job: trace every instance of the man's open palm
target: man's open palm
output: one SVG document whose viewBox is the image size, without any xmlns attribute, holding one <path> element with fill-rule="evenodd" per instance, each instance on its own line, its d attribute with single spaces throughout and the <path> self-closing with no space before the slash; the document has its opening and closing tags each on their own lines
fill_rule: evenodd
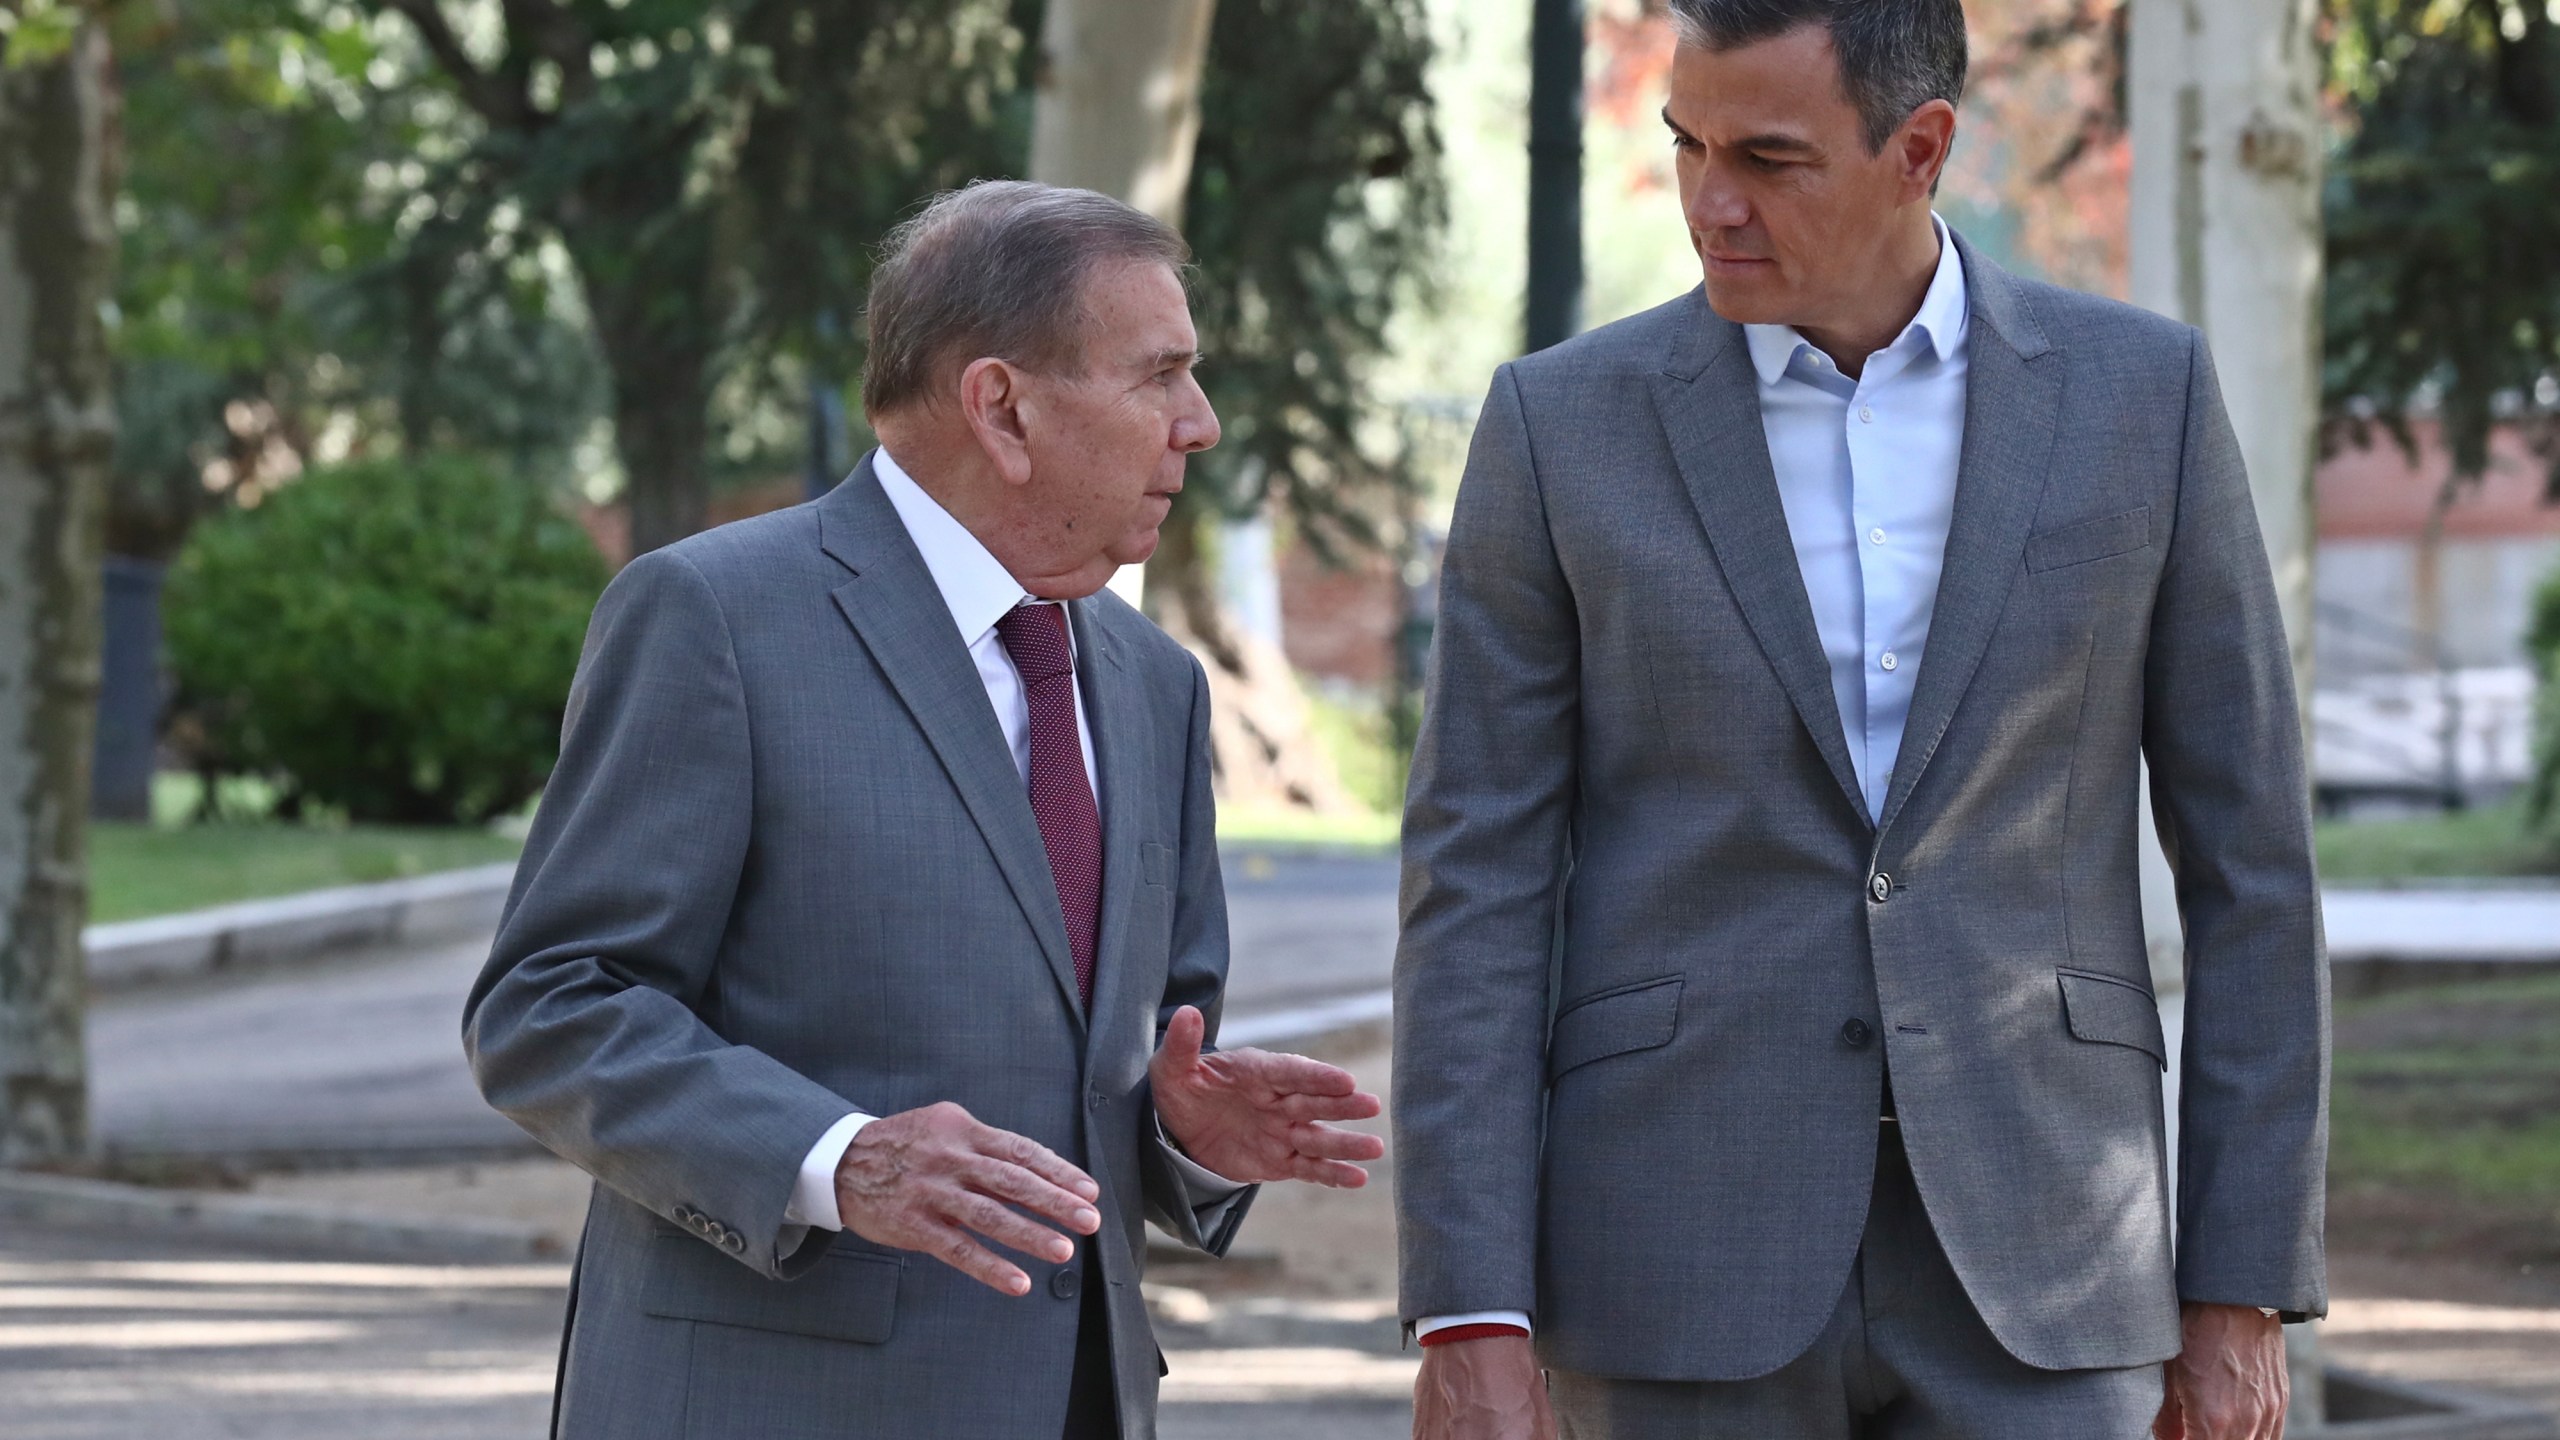
<svg viewBox="0 0 2560 1440">
<path fill-rule="evenodd" d="M 1197 1163 L 1228 1180 L 1251 1183 L 1292 1179 L 1339 1188 L 1359 1188 L 1368 1175 L 1356 1162 L 1375 1160 L 1384 1155 L 1384 1141 L 1375 1135 L 1340 1129 L 1328 1122 L 1370 1119 L 1382 1112 L 1377 1096 L 1361 1093 L 1349 1072 L 1305 1057 L 1245 1049 L 1202 1054 L 1206 1020 L 1198 1009 L 1185 1005 L 1176 1012 L 1149 1067 L 1155 1108 L 1169 1136 Z"/>
</svg>

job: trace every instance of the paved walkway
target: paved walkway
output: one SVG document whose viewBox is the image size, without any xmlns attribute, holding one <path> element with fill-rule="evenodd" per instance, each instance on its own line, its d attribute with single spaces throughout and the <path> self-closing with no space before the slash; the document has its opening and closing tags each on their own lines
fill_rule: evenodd
<svg viewBox="0 0 2560 1440">
<path fill-rule="evenodd" d="M 12 1440 L 212 1440 L 212 1436 L 274 1440 L 484 1440 L 541 1435 L 547 1422 L 566 1267 L 357 1263 L 282 1250 L 194 1243 L 182 1238 L 13 1225 L 0 1240 L 0 1434 Z M 1393 1353 L 1394 1325 L 1379 1306 L 1271 1303 L 1222 1322 L 1167 1327 L 1174 1376 L 1165 1389 L 1164 1440 L 1404 1440 L 1414 1362 Z"/>
<path fill-rule="evenodd" d="M 482 1104 L 463 1064 L 458 1029 L 463 998 L 486 958 L 488 938 L 416 948 L 375 951 L 340 959 L 101 995 L 93 1011 L 89 1033 L 96 1132 L 109 1151 L 126 1154 L 338 1153 L 382 1158 L 407 1153 L 502 1149 L 526 1145 L 519 1131 Z M 1273 858 L 1246 853 L 1228 857 L 1233 959 L 1228 1015 L 1243 1020 L 1385 986 L 1394 948 L 1395 865 L 1383 859 Z"/>
</svg>

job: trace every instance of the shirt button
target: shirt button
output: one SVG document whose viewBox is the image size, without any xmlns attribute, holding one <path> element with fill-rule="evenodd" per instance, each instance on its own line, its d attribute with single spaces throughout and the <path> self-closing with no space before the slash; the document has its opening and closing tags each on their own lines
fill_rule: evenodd
<svg viewBox="0 0 2560 1440">
<path fill-rule="evenodd" d="M 1873 544 L 1881 546 L 1887 542 L 1887 533 L 1881 527 L 1872 529 L 1869 533 L 1869 538 Z"/>
<path fill-rule="evenodd" d="M 1853 1048 L 1864 1048 L 1873 1040 L 1873 1032 L 1870 1026 L 1861 1019 L 1851 1018 L 1843 1024 L 1840 1034 L 1844 1042 Z"/>
<path fill-rule="evenodd" d="M 1860 413 L 1862 423 L 1873 424 L 1875 417 L 1871 407 L 1862 407 Z"/>
<path fill-rule="evenodd" d="M 1892 652 L 1886 652 L 1881 656 L 1880 665 L 1886 672 L 1893 672 L 1898 670 L 1898 656 Z"/>
<path fill-rule="evenodd" d="M 1883 904 L 1889 900 L 1893 882 L 1889 874 L 1879 872 L 1872 877 L 1867 891 L 1874 903 Z"/>
</svg>

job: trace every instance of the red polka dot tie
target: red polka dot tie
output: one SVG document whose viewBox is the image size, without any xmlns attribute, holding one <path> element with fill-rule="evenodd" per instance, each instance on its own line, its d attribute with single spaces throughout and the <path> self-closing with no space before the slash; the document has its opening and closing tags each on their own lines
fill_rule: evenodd
<svg viewBox="0 0 2560 1440">
<path fill-rule="evenodd" d="M 1083 760 L 1075 708 L 1072 661 L 1064 608 L 1054 604 L 1023 604 L 997 621 L 998 635 L 1019 672 L 1027 694 L 1030 720 L 1029 792 L 1065 921 L 1081 1001 L 1090 1008 L 1097 945 L 1101 875 L 1101 845 L 1098 809 Z"/>
</svg>

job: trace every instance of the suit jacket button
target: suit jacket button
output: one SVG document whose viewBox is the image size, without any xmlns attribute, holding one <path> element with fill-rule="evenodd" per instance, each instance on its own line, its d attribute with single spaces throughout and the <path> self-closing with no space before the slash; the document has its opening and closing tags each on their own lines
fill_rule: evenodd
<svg viewBox="0 0 2560 1440">
<path fill-rule="evenodd" d="M 1073 1268 L 1062 1268 L 1053 1273 L 1050 1283 L 1052 1294 L 1063 1301 L 1076 1298 L 1080 1290 L 1079 1272 Z"/>
<path fill-rule="evenodd" d="M 744 1245 L 743 1237 L 734 1232 L 728 1232 L 723 1235 L 720 1241 L 722 1248 L 733 1254 L 743 1253 Z"/>
<path fill-rule="evenodd" d="M 1090 1108 L 1098 1111 L 1106 1106 L 1108 1098 L 1103 1092 L 1095 1091 L 1088 1096 L 1088 1104 Z"/>
<path fill-rule="evenodd" d="M 1889 900 L 1894 883 L 1890 875 L 1880 872 L 1872 877 L 1867 890 L 1873 903 L 1882 904 Z"/>
<path fill-rule="evenodd" d="M 1870 1026 L 1861 1019 L 1851 1018 L 1845 1022 L 1841 1029 L 1841 1038 L 1853 1048 L 1864 1048 L 1873 1040 L 1873 1032 Z"/>
</svg>

